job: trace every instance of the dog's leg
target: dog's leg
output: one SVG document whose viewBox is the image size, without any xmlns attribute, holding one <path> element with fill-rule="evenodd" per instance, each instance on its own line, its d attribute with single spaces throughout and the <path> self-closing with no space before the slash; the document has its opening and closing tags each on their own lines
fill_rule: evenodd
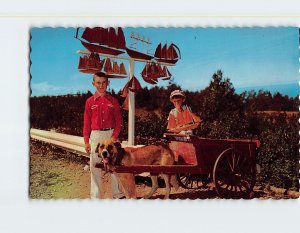
<svg viewBox="0 0 300 233">
<path fill-rule="evenodd" d="M 137 198 L 135 182 L 134 175 L 130 173 L 116 173 L 117 177 L 118 177 L 123 189 L 124 195 L 125 195 L 127 199 L 133 198 L 135 199 Z"/>
<path fill-rule="evenodd" d="M 179 185 L 176 175 L 171 175 L 170 182 L 172 186 L 173 186 L 176 191 L 179 189 Z"/>
<path fill-rule="evenodd" d="M 156 175 L 152 175 L 151 178 L 152 183 L 152 187 L 150 192 L 143 197 L 146 199 L 147 199 L 151 197 L 158 188 L 158 176 Z"/>
<path fill-rule="evenodd" d="M 164 174 L 161 176 L 163 176 L 165 183 L 166 193 L 164 199 L 168 199 L 169 197 L 171 188 L 170 183 L 170 176 L 168 174 Z"/>
</svg>

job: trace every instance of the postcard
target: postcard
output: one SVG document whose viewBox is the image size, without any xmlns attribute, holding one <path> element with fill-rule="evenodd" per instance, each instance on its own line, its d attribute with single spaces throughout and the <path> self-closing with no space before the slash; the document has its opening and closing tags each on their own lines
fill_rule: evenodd
<svg viewBox="0 0 300 233">
<path fill-rule="evenodd" d="M 36 199 L 172 199 L 299 199 L 298 113 L 299 99 L 299 27 L 145 27 L 104 27 L 100 25 L 95 27 L 67 28 L 30 28 L 30 89 L 30 173 L 29 198 Z"/>
</svg>

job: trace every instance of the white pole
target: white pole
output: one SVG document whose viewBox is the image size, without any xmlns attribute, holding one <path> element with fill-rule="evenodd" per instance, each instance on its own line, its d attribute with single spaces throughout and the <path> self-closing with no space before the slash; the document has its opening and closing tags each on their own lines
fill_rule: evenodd
<svg viewBox="0 0 300 233">
<path fill-rule="evenodd" d="M 134 93 L 129 90 L 129 104 L 128 123 L 128 145 L 134 145 L 134 141 L 135 123 L 135 97 Z M 134 60 L 132 59 L 130 59 L 129 64 L 129 77 L 131 80 L 134 74 Z"/>
</svg>

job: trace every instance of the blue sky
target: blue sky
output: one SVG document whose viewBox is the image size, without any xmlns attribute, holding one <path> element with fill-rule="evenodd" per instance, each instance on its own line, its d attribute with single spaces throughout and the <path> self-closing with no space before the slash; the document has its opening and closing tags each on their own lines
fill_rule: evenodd
<svg viewBox="0 0 300 233">
<path fill-rule="evenodd" d="M 132 31 L 151 39 L 153 53 L 159 42 L 175 43 L 180 48 L 182 59 L 178 61 L 176 66 L 168 68 L 174 77 L 174 82 L 178 84 L 185 90 L 200 90 L 206 87 L 211 79 L 212 74 L 220 68 L 223 72 L 224 76 L 229 78 L 238 92 L 254 89 L 256 91 L 260 89 L 269 90 L 273 93 L 277 91 L 292 96 L 296 96 L 298 92 L 299 68 L 299 41 L 298 28 L 292 27 L 270 27 L 224 28 L 171 28 L 123 28 L 127 45 L 131 42 L 129 36 Z M 31 33 L 31 63 L 30 71 L 32 76 L 31 87 L 33 96 L 48 95 L 56 95 L 90 91 L 95 92 L 91 84 L 92 76 L 80 73 L 77 68 L 80 55 L 75 52 L 80 49 L 85 50 L 79 41 L 74 38 L 75 28 L 32 28 Z M 128 79 L 112 79 L 110 87 L 119 92 L 125 84 Z M 143 81 L 140 75 L 144 64 L 136 61 L 135 68 L 135 75 L 140 81 L 142 85 L 152 87 Z M 158 85 L 162 86 L 167 85 L 169 81 L 159 81 Z M 125 60 L 125 66 L 128 72 L 128 64 Z"/>
</svg>

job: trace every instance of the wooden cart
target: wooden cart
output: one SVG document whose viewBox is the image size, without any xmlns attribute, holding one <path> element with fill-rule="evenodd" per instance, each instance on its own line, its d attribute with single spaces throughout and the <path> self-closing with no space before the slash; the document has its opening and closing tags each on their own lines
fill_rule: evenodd
<svg viewBox="0 0 300 233">
<path fill-rule="evenodd" d="M 138 173 L 148 172 L 155 174 L 165 173 L 166 174 L 177 174 L 178 180 L 181 186 L 187 189 L 198 189 L 206 185 L 212 178 L 217 194 L 223 198 L 249 198 L 255 184 L 256 168 L 255 157 L 256 159 L 256 151 L 260 144 L 258 140 L 222 139 L 209 139 L 191 135 L 169 134 L 164 134 L 164 140 L 169 146 L 174 153 L 176 164 L 169 166 L 148 165 L 130 166 L 118 166 L 115 171 L 119 173 Z"/>
</svg>

